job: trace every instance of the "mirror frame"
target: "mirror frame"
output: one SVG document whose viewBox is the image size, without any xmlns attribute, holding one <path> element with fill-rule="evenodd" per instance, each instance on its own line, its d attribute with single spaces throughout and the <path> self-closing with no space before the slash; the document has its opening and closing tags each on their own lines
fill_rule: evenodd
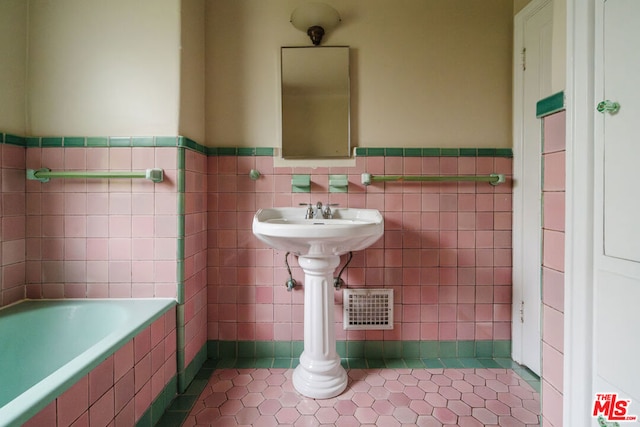
<svg viewBox="0 0 640 427">
<path fill-rule="evenodd" d="M 285 46 L 280 48 L 280 110 L 281 116 L 280 125 L 281 136 L 280 140 L 281 156 L 285 160 L 308 159 L 351 159 L 351 107 L 350 50 L 349 46 Z M 342 132 L 340 138 L 338 149 L 340 151 L 335 155 L 330 152 L 311 151 L 307 153 L 299 154 L 291 154 L 291 150 L 286 149 L 287 142 L 295 145 L 297 141 L 286 141 L 286 133 L 285 129 L 286 125 L 285 100 L 285 52 L 292 52 L 306 48 L 306 53 L 328 49 L 334 50 L 339 49 L 339 55 L 346 55 L 346 63 L 344 63 L 344 71 L 340 72 L 341 86 L 347 86 L 341 89 L 346 97 L 346 115 L 346 135 Z M 310 87 L 314 86 L 316 76 L 323 74 L 323 67 L 320 65 L 310 70 L 309 74 L 310 78 L 308 82 Z M 309 129 L 308 121 L 302 121 L 296 125 L 299 129 L 304 128 Z M 318 136 L 315 140 L 316 146 L 324 144 L 322 142 L 318 142 L 322 136 Z M 327 121 L 326 124 L 321 124 L 321 126 L 330 126 L 331 121 Z M 332 147 L 338 144 L 328 145 Z"/>
</svg>

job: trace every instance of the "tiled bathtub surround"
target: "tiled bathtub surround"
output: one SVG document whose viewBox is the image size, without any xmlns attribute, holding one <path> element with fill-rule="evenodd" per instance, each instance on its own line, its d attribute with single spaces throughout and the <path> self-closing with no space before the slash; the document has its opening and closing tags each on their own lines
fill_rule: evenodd
<svg viewBox="0 0 640 427">
<path fill-rule="evenodd" d="M 176 333 L 175 310 L 171 309 L 139 334 L 132 339 L 25 424 L 26 427 L 96 425 L 151 426 L 155 425 L 175 396 L 177 387 L 176 372 Z"/>
<path fill-rule="evenodd" d="M 179 368 L 181 372 L 179 379 L 179 390 L 183 391 L 192 379 L 206 358 L 207 325 L 207 157 L 202 153 L 181 148 L 179 155 L 180 170 L 184 177 L 179 181 L 184 183 L 184 188 L 179 188 L 181 196 L 179 207 L 181 219 L 179 229 L 184 231 L 178 240 L 179 274 L 183 281 L 180 285 L 179 301 L 185 303 L 178 306 L 179 326 Z"/>
<path fill-rule="evenodd" d="M 26 188 L 27 247 L 27 296 L 31 298 L 89 297 L 176 297 L 177 199 L 177 149 L 166 147 L 28 147 L 26 151 L 26 168 L 36 169 L 45 167 L 54 170 L 141 170 L 153 167 L 164 169 L 165 180 L 157 184 L 145 180 L 61 179 L 48 182 L 28 181 Z"/>
<path fill-rule="evenodd" d="M 216 341 L 298 341 L 303 339 L 303 288 L 288 293 L 285 286 L 287 275 L 283 253 L 269 248 L 257 241 L 251 230 L 251 220 L 257 208 L 277 206 L 296 206 L 300 203 L 336 203 L 344 207 L 380 209 L 385 219 L 385 233 L 382 239 L 368 249 L 356 253 L 343 277 L 349 287 L 393 288 L 395 292 L 395 329 L 387 331 L 344 331 L 342 327 L 342 292 L 336 291 L 335 335 L 338 340 L 395 341 L 460 341 L 509 340 L 511 324 L 511 158 L 502 156 L 495 150 L 488 152 L 455 150 L 424 153 L 420 148 L 410 151 L 399 149 L 370 149 L 356 159 L 355 168 L 274 168 L 272 157 L 216 155 L 208 157 L 209 191 L 209 250 L 208 339 Z M 482 183 L 375 183 L 365 188 L 360 182 L 360 174 L 365 171 L 374 175 L 479 174 L 503 173 L 508 176 L 506 183 L 498 186 Z M 311 193 L 292 193 L 291 174 L 311 174 Z M 329 174 L 349 174 L 348 193 L 329 193 Z M 293 260 L 293 276 L 299 283 L 303 283 L 303 273 Z M 260 170 L 261 178 L 254 182 L 248 177 L 251 169 Z"/>
</svg>

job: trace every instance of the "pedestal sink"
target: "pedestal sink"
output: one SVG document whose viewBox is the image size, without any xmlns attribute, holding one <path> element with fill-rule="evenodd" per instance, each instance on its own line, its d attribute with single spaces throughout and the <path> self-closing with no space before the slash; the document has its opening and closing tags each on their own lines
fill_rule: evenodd
<svg viewBox="0 0 640 427">
<path fill-rule="evenodd" d="M 304 287 L 304 349 L 300 357 L 300 362 L 293 373 L 293 384 L 297 391 L 310 398 L 323 399 L 339 395 L 347 387 L 347 376 L 336 350 L 334 323 L 333 273 L 339 264 L 339 256 L 350 251 L 356 251 L 368 247 L 382 236 L 384 228 L 383 218 L 379 211 L 372 209 L 333 209 L 332 218 L 304 219 L 308 208 L 278 208 L 260 209 L 255 215 L 253 221 L 253 233 L 261 240 L 276 249 L 292 252 L 298 256 L 298 262 L 305 274 Z"/>
</svg>

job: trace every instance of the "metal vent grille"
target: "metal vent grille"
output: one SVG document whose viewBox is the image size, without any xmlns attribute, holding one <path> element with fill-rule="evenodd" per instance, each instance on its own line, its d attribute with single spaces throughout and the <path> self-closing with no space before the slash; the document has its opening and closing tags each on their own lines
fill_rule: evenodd
<svg viewBox="0 0 640 427">
<path fill-rule="evenodd" d="M 393 329 L 393 289 L 344 289 L 343 314 L 343 326 L 345 330 L 382 330 Z"/>
</svg>

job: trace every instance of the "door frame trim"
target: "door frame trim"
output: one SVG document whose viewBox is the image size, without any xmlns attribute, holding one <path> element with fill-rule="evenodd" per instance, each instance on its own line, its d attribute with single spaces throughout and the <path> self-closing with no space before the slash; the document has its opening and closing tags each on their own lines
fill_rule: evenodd
<svg viewBox="0 0 640 427">
<path fill-rule="evenodd" d="M 593 403 L 594 295 L 594 211 L 594 148 L 594 115 L 595 15 L 596 0 L 567 0 L 566 108 L 567 112 L 566 146 L 565 289 L 563 396 L 563 425 L 592 425 L 591 407 Z"/>
<path fill-rule="evenodd" d="M 524 76 L 522 71 L 521 50 L 524 43 L 524 26 L 526 19 L 534 15 L 553 0 L 533 0 L 514 16 L 513 73 L 513 175 L 514 183 L 513 192 L 512 257 L 513 261 L 512 274 L 512 359 L 520 364 L 523 360 L 523 347 L 524 337 L 522 323 L 520 323 L 520 303 L 523 299 L 525 270 L 524 247 L 532 242 L 525 241 L 523 234 L 525 223 L 524 195 L 522 181 L 525 161 L 524 156 L 524 127 L 522 117 L 522 107 L 524 100 Z M 540 228 L 538 242 L 539 249 L 538 264 L 542 261 L 542 232 Z M 539 306 L 537 310 L 541 310 L 542 296 L 542 288 L 540 283 Z M 541 371 L 542 365 L 541 360 L 539 366 Z M 539 271 L 539 277 L 541 281 L 541 271 Z M 540 359 L 542 352 L 540 343 Z M 542 201 L 540 198 L 540 211 Z"/>
</svg>

